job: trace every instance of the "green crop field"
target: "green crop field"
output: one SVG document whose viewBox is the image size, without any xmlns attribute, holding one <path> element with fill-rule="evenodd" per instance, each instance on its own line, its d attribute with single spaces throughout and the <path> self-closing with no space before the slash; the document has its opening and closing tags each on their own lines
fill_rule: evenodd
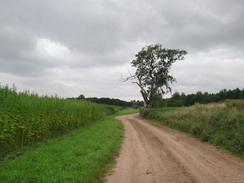
<svg viewBox="0 0 244 183">
<path fill-rule="evenodd" d="M 77 128 L 85 126 L 97 120 L 101 119 L 122 109 L 122 107 L 97 104 L 82 100 L 62 99 L 55 97 L 38 96 L 37 94 L 28 92 L 16 92 L 16 88 L 10 88 L 7 86 L 0 86 L 0 148 L 1 162 L 8 154 L 24 147 L 46 139 L 59 136 Z"/>
<path fill-rule="evenodd" d="M 10 88 L 7 86 L 0 86 L 0 151 L 1 155 L 0 170 L 0 178 L 1 182 L 53 182 L 61 183 L 64 182 L 102 182 L 113 166 L 120 147 L 122 143 L 124 131 L 122 124 L 114 118 L 116 116 L 138 112 L 138 110 L 132 109 L 124 109 L 120 107 L 97 104 L 82 100 L 66 99 L 62 99 L 55 97 L 41 97 L 34 93 L 26 92 L 18 93 L 15 88 Z"/>
<path fill-rule="evenodd" d="M 244 100 L 228 100 L 222 103 L 215 103 L 203 105 L 204 104 L 197 104 L 191 107 L 171 108 L 167 107 L 158 109 L 147 109 L 141 110 L 140 115 L 144 118 L 148 119 L 153 120 L 158 123 L 190 134 L 195 137 L 203 141 L 208 142 L 220 148 L 224 149 L 228 151 L 234 155 L 244 158 Z"/>
</svg>

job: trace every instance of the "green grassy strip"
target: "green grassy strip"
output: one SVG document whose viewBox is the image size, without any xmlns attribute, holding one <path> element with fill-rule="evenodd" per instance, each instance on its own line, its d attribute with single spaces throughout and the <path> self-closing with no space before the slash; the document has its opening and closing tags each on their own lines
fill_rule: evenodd
<svg viewBox="0 0 244 183">
<path fill-rule="evenodd" d="M 12 183 L 16 182 L 20 183 L 33 182 L 37 183 L 41 182 L 54 183 L 76 183 L 80 182 L 85 183 L 103 182 L 105 176 L 114 163 L 115 158 L 120 147 L 121 146 L 124 132 L 122 124 L 113 117 L 108 117 L 105 119 L 97 122 L 93 124 L 77 130 L 68 135 L 55 139 L 30 150 L 23 155 L 7 161 L 1 164 L 0 165 L 0 181 L 5 182 Z M 137 110 L 127 109 L 115 114 L 118 115 L 128 114 L 138 112 Z"/>
<path fill-rule="evenodd" d="M 139 110 L 138 109 L 128 108 L 120 111 L 119 111 L 114 115 L 113 116 L 127 115 L 128 114 L 139 113 Z"/>
<path fill-rule="evenodd" d="M 70 135 L 47 144 L 44 146 L 12 161 L 1 165 L 0 170 L 0 179 L 4 182 L 78 182 L 94 182 L 99 181 L 101 175 L 106 167 L 103 165 L 110 162 L 114 152 L 118 149 L 118 145 L 122 138 L 122 127 L 118 122 L 110 118 L 97 123 L 88 127 L 86 127 Z"/>
<path fill-rule="evenodd" d="M 141 110 L 140 115 L 144 118 L 149 119 L 172 128 L 179 130 L 183 132 L 188 133 L 197 138 L 203 141 L 208 142 L 220 148 L 224 149 L 228 151 L 232 154 L 241 158 L 244 159 L 244 100 L 234 100 L 230 101 L 220 104 L 196 105 L 191 107 L 175 108 L 148 109 Z"/>
</svg>

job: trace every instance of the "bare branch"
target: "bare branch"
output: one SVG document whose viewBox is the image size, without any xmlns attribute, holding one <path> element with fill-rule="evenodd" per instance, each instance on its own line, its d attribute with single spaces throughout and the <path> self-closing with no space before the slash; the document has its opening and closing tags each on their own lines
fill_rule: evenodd
<svg viewBox="0 0 244 183">
<path fill-rule="evenodd" d="M 122 77 L 122 74 L 120 80 L 121 82 L 125 82 L 129 80 L 133 80 L 137 78 L 136 75 L 132 75 L 130 71 L 128 70 L 130 76 L 125 78 Z M 132 81 L 132 83 L 133 83 L 133 82 Z"/>
<path fill-rule="evenodd" d="M 132 75 L 129 69 L 128 70 L 128 71 L 130 75 L 130 77 L 134 77 L 136 75 Z"/>
</svg>

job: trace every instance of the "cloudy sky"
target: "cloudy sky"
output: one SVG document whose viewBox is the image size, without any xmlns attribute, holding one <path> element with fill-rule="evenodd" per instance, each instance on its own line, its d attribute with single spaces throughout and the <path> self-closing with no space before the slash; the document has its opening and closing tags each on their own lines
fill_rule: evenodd
<svg viewBox="0 0 244 183">
<path fill-rule="evenodd" d="M 143 46 L 160 43 L 164 48 L 183 49 L 188 51 L 184 61 L 176 62 L 170 73 L 177 78 L 177 83 L 172 85 L 173 92 L 178 91 L 187 93 L 194 93 L 198 91 L 214 93 L 224 89 L 244 88 L 244 0 L 238 0 L 117 0 L 15 0 L 0 0 L 0 81 L 1 85 L 9 84 L 10 86 L 14 83 L 20 91 L 27 90 L 34 91 L 41 95 L 57 95 L 61 97 L 76 97 L 82 94 L 86 97 L 108 97 L 126 100 L 137 99 L 142 100 L 138 87 L 128 82 L 124 83 L 119 81 L 121 77 L 128 77 L 128 71 L 133 72 L 130 63 Z"/>
</svg>

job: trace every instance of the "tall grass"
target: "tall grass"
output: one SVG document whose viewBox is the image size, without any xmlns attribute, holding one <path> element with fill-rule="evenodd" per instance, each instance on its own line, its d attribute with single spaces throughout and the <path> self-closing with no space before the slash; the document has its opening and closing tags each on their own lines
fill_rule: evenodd
<svg viewBox="0 0 244 183">
<path fill-rule="evenodd" d="M 0 150 L 1 158 L 10 152 L 18 149 L 24 146 L 32 144 L 45 138 L 59 135 L 76 128 L 90 124 L 92 122 L 105 117 L 105 116 L 110 115 L 122 109 L 121 107 L 96 104 L 90 102 L 81 100 L 61 99 L 57 97 L 38 96 L 37 94 L 28 92 L 16 92 L 16 87 L 10 88 L 7 86 L 0 86 Z"/>
<path fill-rule="evenodd" d="M 207 142 L 211 143 L 217 146 L 227 150 L 233 154 L 244 158 L 244 100 L 229 100 L 222 103 L 211 104 L 203 105 L 197 104 L 191 107 L 175 108 L 149 109 L 142 110 L 140 114 L 144 118 L 154 120 L 161 124 L 184 132 L 189 133 L 195 137 Z"/>
</svg>

